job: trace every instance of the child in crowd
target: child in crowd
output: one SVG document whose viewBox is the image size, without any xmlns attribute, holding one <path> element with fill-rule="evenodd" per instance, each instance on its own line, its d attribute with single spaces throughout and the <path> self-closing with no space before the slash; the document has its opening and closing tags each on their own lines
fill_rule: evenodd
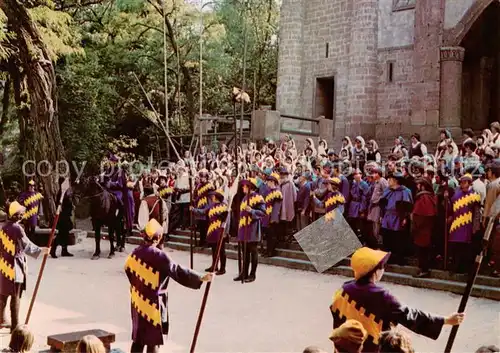
<svg viewBox="0 0 500 353">
<path fill-rule="evenodd" d="M 85 335 L 79 342 L 77 346 L 76 352 L 79 353 L 106 353 L 106 350 L 101 340 L 94 335 Z"/>
</svg>

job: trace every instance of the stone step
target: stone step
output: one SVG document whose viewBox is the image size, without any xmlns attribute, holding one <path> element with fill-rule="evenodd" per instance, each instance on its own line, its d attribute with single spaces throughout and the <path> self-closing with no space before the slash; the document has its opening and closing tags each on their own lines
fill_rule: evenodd
<svg viewBox="0 0 500 353">
<path fill-rule="evenodd" d="M 314 267 L 310 262 L 306 254 L 302 250 L 282 249 L 276 249 L 277 255 L 271 259 L 279 262 L 283 259 L 288 260 L 296 260 L 303 264 L 304 268 L 297 269 L 315 271 Z M 189 251 L 190 242 L 189 231 L 176 231 L 176 234 L 170 235 L 170 241 L 166 243 L 171 248 L 179 250 L 185 250 Z M 467 275 L 451 273 L 447 271 L 432 269 L 430 279 L 456 282 L 464 284 L 467 282 Z M 408 276 L 412 277 L 419 273 L 419 268 L 415 265 L 406 266 L 392 265 L 390 264 L 386 266 L 386 273 Z M 476 279 L 475 285 L 494 287 L 500 288 L 500 278 L 496 278 L 487 276 L 479 275 Z M 335 268 L 326 271 L 325 273 L 338 274 L 336 269 L 340 267 L 345 267 L 350 268 L 350 260 L 347 258 L 341 261 Z M 232 251 L 237 253 L 238 245 L 236 241 L 231 241 L 226 244 L 226 251 Z M 133 244 L 137 245 L 142 242 L 142 238 L 137 236 L 127 237 L 127 242 Z M 194 250 L 197 253 L 203 253 L 210 254 L 210 249 L 202 249 L 196 246 Z M 279 266 L 290 267 L 290 262 L 279 264 Z M 88 237 L 94 237 L 94 232 L 88 232 Z M 103 239 L 107 239 L 107 233 L 102 232 Z M 259 261 L 263 263 L 266 258 L 260 257 Z M 291 268 L 297 268 L 292 266 Z"/>
<path fill-rule="evenodd" d="M 466 284 L 462 282 L 432 278 L 419 279 L 407 274 L 390 272 L 389 269 L 384 273 L 383 281 L 420 288 L 447 291 L 462 295 Z M 314 267 L 309 261 L 280 257 L 267 258 L 259 257 L 259 263 L 289 268 L 299 270 L 316 271 Z M 476 282 L 472 292 L 472 296 L 496 300 L 500 301 L 500 287 L 489 285 L 482 285 Z M 326 273 L 334 275 L 339 275 L 352 278 L 354 273 L 349 266 L 341 265 L 327 270 Z M 189 251 L 189 245 L 184 243 L 174 242 L 168 242 L 168 247 L 176 250 Z M 237 259 L 238 255 L 236 250 L 228 249 L 226 252 L 227 257 L 231 259 Z M 196 253 L 211 254 L 211 250 L 207 249 L 195 248 Z"/>
</svg>

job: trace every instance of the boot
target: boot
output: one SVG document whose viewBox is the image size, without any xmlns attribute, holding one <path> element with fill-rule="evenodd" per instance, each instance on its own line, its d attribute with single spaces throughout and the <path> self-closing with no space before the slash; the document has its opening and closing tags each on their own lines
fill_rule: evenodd
<svg viewBox="0 0 500 353">
<path fill-rule="evenodd" d="M 214 272 L 213 266 L 209 266 L 211 267 L 205 269 L 205 272 L 211 272 L 209 273 Z"/>
<path fill-rule="evenodd" d="M 256 279 L 256 278 L 255 274 L 249 274 L 251 275 L 244 279 L 245 284 L 246 283 L 250 283 L 255 281 Z"/>
<path fill-rule="evenodd" d="M 225 269 L 221 269 L 217 271 L 216 270 L 216 275 L 218 276 L 223 275 L 227 272 L 226 271 Z"/>
<path fill-rule="evenodd" d="M 68 252 L 68 251 L 67 247 L 63 247 L 61 254 L 62 257 L 73 257 L 74 255 Z"/>
<path fill-rule="evenodd" d="M 53 247 L 52 245 L 50 252 L 50 256 L 55 259 L 58 258 L 56 254 L 56 251 L 57 247 L 55 244 Z"/>
<path fill-rule="evenodd" d="M 232 280 L 235 281 L 237 282 L 238 281 L 246 280 L 244 279 L 248 276 L 246 276 L 242 273 L 240 274 Z"/>
<path fill-rule="evenodd" d="M 11 328 L 11 324 L 5 317 L 5 311 L 7 304 L 7 297 L 3 296 L 0 296 L 0 329 L 7 328 Z"/>
</svg>

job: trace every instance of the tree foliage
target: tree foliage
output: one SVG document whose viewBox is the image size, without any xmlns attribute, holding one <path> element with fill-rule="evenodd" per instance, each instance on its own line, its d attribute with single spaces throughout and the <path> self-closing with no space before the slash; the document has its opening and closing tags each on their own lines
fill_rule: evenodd
<svg viewBox="0 0 500 353">
<path fill-rule="evenodd" d="M 276 0 L 216 0 L 202 7 L 199 1 L 173 0 L 19 0 L 28 11 L 40 34 L 48 56 L 55 66 L 57 87 L 56 108 L 66 158 L 96 165 L 108 148 L 123 136 L 137 142 L 125 152 L 148 158 L 152 151 L 157 155 L 165 148 L 163 133 L 147 118 L 152 116 L 163 121 L 168 118 L 171 134 L 192 134 L 194 120 L 200 110 L 200 80 L 203 94 L 201 111 L 206 114 L 219 115 L 232 114 L 231 92 L 233 87 L 242 87 L 245 35 L 247 43 L 246 72 L 246 89 L 252 102 L 246 109 L 273 104 L 276 87 L 278 6 Z M 33 137 L 31 126 L 21 117 L 29 111 L 31 102 L 22 72 L 15 85 L 11 68 L 16 66 L 17 40 L 9 18 L 0 11 L 0 59 L 4 73 L 11 78 L 8 101 L 14 103 L 3 107 L 8 111 L 7 118 L 19 121 L 19 128 L 13 129 L 11 124 L 4 125 L 20 133 L 20 153 Z M 164 57 L 164 27 L 166 35 L 168 112 L 165 107 Z M 136 79 L 135 74 L 148 95 L 149 102 Z"/>
</svg>

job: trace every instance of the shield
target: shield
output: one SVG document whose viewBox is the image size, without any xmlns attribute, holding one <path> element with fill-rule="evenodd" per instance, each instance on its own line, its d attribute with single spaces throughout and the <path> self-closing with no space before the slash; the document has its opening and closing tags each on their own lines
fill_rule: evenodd
<svg viewBox="0 0 500 353">
<path fill-rule="evenodd" d="M 144 230 L 147 224 L 151 218 L 151 212 L 149 209 L 147 202 L 143 200 L 140 205 L 138 213 L 138 227 L 140 231 Z M 168 233 L 168 223 L 169 210 L 165 201 L 165 200 L 159 198 L 157 202 L 162 202 L 162 211 L 163 209 L 162 219 L 164 220 L 162 225 L 164 230 L 164 234 Z M 156 207 L 156 203 L 154 204 L 153 209 Z"/>
<path fill-rule="evenodd" d="M 342 260 L 350 255 L 356 250 L 362 246 L 358 238 L 345 219 L 339 209 L 336 209 L 333 217 L 326 217 L 324 216 L 295 234 L 295 238 L 318 272 L 322 273 L 338 263 Z"/>
</svg>

